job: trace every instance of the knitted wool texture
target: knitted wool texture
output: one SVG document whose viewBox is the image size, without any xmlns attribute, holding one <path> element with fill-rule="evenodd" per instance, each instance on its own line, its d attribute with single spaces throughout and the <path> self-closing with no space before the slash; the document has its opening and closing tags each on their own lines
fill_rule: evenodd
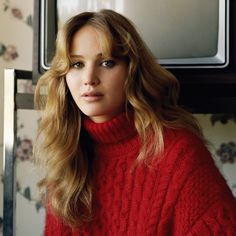
<svg viewBox="0 0 236 236">
<path fill-rule="evenodd" d="M 138 154 L 140 146 L 139 140 L 133 124 L 127 120 L 124 113 L 110 121 L 103 123 L 94 123 L 88 119 L 83 119 L 83 125 L 93 140 L 95 152 L 94 163 L 93 194 L 94 220 L 80 229 L 73 230 L 64 224 L 62 220 L 58 219 L 47 210 L 45 229 L 45 236 L 60 236 L 78 235 L 103 236 L 107 235 L 118 236 L 128 235 L 133 236 L 165 236 L 169 235 L 180 236 L 207 236 L 211 235 L 218 236 L 236 236 L 236 204 L 231 192 L 215 165 L 209 152 L 199 138 L 185 130 L 178 130 L 164 129 L 164 136 L 165 151 L 162 159 L 154 157 L 148 166 L 143 163 L 131 173 L 132 165 Z"/>
</svg>

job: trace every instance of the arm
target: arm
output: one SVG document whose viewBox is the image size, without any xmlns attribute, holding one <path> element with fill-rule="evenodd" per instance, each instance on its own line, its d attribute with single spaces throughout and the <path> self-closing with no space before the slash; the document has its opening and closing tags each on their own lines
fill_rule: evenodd
<svg viewBox="0 0 236 236">
<path fill-rule="evenodd" d="M 232 236 L 236 235 L 236 218 L 235 213 L 236 215 L 235 207 L 231 208 L 230 203 L 226 201 L 224 202 L 218 202 L 214 204 L 197 220 L 195 224 L 191 227 L 186 235 L 188 236 L 197 235 L 195 236 L 209 235 L 219 236 L 218 235 Z"/>
</svg>

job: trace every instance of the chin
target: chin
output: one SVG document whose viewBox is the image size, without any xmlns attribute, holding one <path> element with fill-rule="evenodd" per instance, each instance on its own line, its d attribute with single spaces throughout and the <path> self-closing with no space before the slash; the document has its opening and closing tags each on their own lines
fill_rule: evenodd
<svg viewBox="0 0 236 236">
<path fill-rule="evenodd" d="M 85 112 L 82 111 L 83 115 L 84 114 L 92 120 L 97 123 L 100 123 L 108 121 L 115 117 L 117 114 L 117 113 L 103 112 L 102 111 L 98 112 L 87 112 L 83 111 Z"/>
<path fill-rule="evenodd" d="M 105 107 L 99 106 L 91 106 L 89 107 L 80 107 L 80 111 L 87 116 L 91 118 L 99 118 L 99 117 L 103 119 L 103 117 L 105 121 L 108 120 L 109 120 L 123 112 L 125 110 L 123 106 L 121 107 L 110 107 L 110 109 L 109 110 L 108 106 L 106 110 Z"/>
<path fill-rule="evenodd" d="M 98 111 L 96 111 L 92 110 L 94 111 L 82 110 L 80 111 L 85 115 L 89 117 L 93 117 L 106 116 L 107 113 L 106 112 Z"/>
</svg>

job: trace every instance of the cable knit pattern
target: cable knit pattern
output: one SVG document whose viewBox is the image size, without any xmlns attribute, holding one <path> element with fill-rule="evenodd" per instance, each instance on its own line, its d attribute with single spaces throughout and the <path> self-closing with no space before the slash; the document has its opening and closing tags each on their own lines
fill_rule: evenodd
<svg viewBox="0 0 236 236">
<path fill-rule="evenodd" d="M 186 236 L 207 236 L 211 235 L 218 236 L 236 236 L 236 203 L 225 181 L 214 164 L 210 154 L 200 139 L 186 130 L 178 130 L 164 129 L 165 154 L 160 162 L 155 156 L 149 166 L 141 165 L 132 172 L 130 171 L 133 163 L 137 156 L 140 146 L 139 139 L 135 130 L 133 122 L 128 121 L 124 113 L 110 121 L 97 124 L 88 119 L 83 119 L 83 126 L 94 141 L 95 155 L 94 163 L 95 173 L 93 181 L 94 185 L 93 193 L 94 205 L 94 221 L 80 229 L 72 230 L 47 210 L 45 236 L 62 236 L 77 235 L 104 236 L 108 235 L 117 236 L 129 235 L 134 236 Z"/>
</svg>

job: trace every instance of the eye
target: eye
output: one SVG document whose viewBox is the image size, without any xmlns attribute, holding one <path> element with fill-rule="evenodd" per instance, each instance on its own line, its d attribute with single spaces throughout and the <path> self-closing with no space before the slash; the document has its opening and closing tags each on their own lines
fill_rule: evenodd
<svg viewBox="0 0 236 236">
<path fill-rule="evenodd" d="M 80 69 L 84 66 L 82 62 L 74 62 L 76 63 L 72 63 L 72 67 L 78 69 Z"/>
<path fill-rule="evenodd" d="M 117 63 L 113 60 L 106 60 L 104 61 L 100 64 L 104 67 L 109 68 L 113 68 L 116 64 Z"/>
</svg>

